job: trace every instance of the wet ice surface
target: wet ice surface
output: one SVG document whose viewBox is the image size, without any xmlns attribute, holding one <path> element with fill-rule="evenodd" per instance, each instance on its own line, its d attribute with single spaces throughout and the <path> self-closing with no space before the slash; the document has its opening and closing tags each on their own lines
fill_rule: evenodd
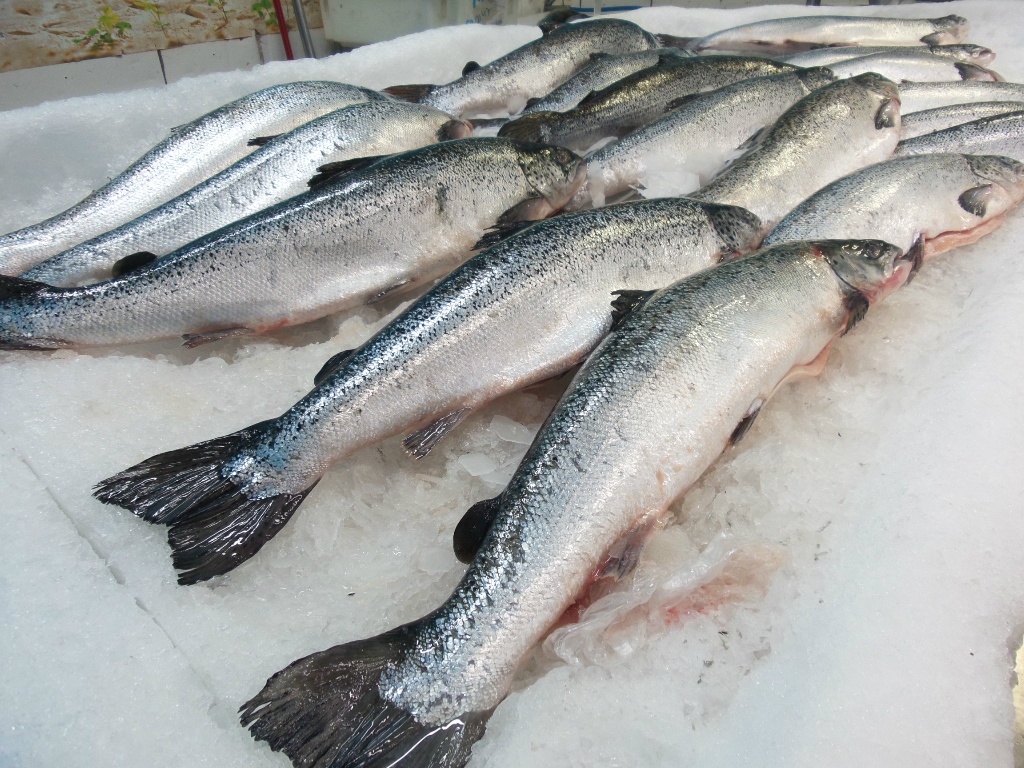
<svg viewBox="0 0 1024 768">
<path fill-rule="evenodd" d="M 676 523 L 652 539 L 631 588 L 652 598 L 646 609 L 624 609 L 610 596 L 589 615 L 590 635 L 561 631 L 528 664 L 514 693 L 498 708 L 474 754 L 475 765 L 1010 766 L 1012 749 L 1011 654 L 1024 628 L 1024 535 L 1020 483 L 1024 454 L 1024 414 L 1018 404 L 1024 349 L 1019 329 L 1024 211 L 1017 211 L 1002 229 L 975 245 L 941 257 L 838 344 L 823 376 L 786 386 L 751 431 L 674 509 Z M 396 300 L 257 341 L 229 342 L 184 352 L 172 343 L 90 353 L 0 353 L 0 486 L 6 492 L 0 554 L 0 679 L 0 765 L 286 766 L 287 759 L 252 741 L 234 712 L 274 672 L 301 655 L 388 629 L 433 609 L 451 591 L 463 569 L 451 553 L 450 532 L 470 503 L 498 493 L 557 394 L 558 383 L 503 400 L 473 417 L 422 463 L 406 459 L 396 438 L 348 458 L 326 476 L 293 520 L 258 556 L 227 577 L 194 589 L 176 587 L 162 530 L 90 499 L 91 484 L 149 455 L 228 432 L 278 414 L 304 393 L 327 356 L 360 343 L 400 304 Z M 431 32 L 323 61 L 268 65 L 253 72 L 194 79 L 161 89 L 62 102 L 0 115 L 0 231 L 32 222 L 75 201 L 180 124 L 231 98 L 276 82 L 328 76 L 372 86 L 451 79 L 469 58 L 484 61 L 537 35 L 532 29 L 463 27 Z M 975 25 L 971 39 L 997 50 L 996 68 L 1009 79 L 1024 80 L 1024 51 L 1014 50 L 1023 11 L 1017 2 L 964 3 L 849 10 L 906 16 L 962 13 Z M 816 11 L 787 6 L 734 12 L 657 9 L 628 15 L 651 29 L 690 37 L 753 19 Z"/>
</svg>

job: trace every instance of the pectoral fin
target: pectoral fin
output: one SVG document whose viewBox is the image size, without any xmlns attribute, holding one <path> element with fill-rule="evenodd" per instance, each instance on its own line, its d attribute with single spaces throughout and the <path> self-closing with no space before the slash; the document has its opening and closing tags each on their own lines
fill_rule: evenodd
<svg viewBox="0 0 1024 768">
<path fill-rule="evenodd" d="M 459 561 L 467 564 L 471 562 L 479 550 L 487 534 L 492 526 L 500 508 L 501 495 L 493 498 L 480 501 L 473 505 L 465 514 L 457 525 L 453 535 L 453 547 L 455 555 Z"/>
<path fill-rule="evenodd" d="M 403 441 L 403 446 L 413 458 L 420 459 L 424 457 L 469 414 L 469 408 L 461 408 L 437 419 L 421 429 L 408 435 Z"/>
</svg>

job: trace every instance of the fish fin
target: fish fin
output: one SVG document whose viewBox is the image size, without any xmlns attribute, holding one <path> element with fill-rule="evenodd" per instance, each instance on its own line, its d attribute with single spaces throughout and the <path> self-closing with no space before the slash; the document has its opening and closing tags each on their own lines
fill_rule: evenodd
<svg viewBox="0 0 1024 768">
<path fill-rule="evenodd" d="M 474 118 L 467 121 L 474 129 L 485 128 L 498 127 L 500 128 L 510 121 L 510 119 L 506 117 L 500 117 L 496 118 Z"/>
<path fill-rule="evenodd" d="M 848 313 L 848 318 L 842 333 L 844 335 L 852 330 L 866 315 L 870 306 L 869 300 L 862 292 L 855 290 L 848 291 L 844 299 L 844 306 Z"/>
<path fill-rule="evenodd" d="M 996 188 L 991 184 L 971 188 L 962 193 L 958 198 L 958 203 L 962 209 L 980 218 L 984 218 L 987 212 L 988 202 Z"/>
<path fill-rule="evenodd" d="M 129 255 L 120 259 L 113 264 L 111 268 L 111 277 L 116 278 L 134 272 L 154 262 L 159 258 L 157 255 L 147 251 L 141 251 Z"/>
<path fill-rule="evenodd" d="M 761 128 L 756 131 L 746 140 L 736 148 L 737 151 L 745 153 L 751 151 L 762 143 L 770 131 L 774 124 L 770 124 Z M 734 158 L 728 162 L 730 164 L 736 160 Z"/>
<path fill-rule="evenodd" d="M 330 357 L 321 368 L 314 376 L 314 387 L 318 386 L 342 367 L 347 360 L 355 353 L 356 349 L 346 349 Z"/>
<path fill-rule="evenodd" d="M 563 6 L 553 10 L 541 19 L 537 25 L 541 30 L 543 37 L 571 21 L 584 18 L 590 18 L 589 15 L 567 6 Z"/>
<path fill-rule="evenodd" d="M 574 109 L 587 106 L 591 104 L 599 98 L 599 96 L 607 89 L 600 89 L 596 90 L 593 90 L 589 92 L 579 101 Z"/>
<path fill-rule="evenodd" d="M 454 140 L 466 137 L 472 132 L 473 126 L 466 121 L 452 119 L 443 124 L 438 130 L 436 137 L 438 141 L 445 141 Z"/>
<path fill-rule="evenodd" d="M 267 742 L 272 750 L 285 753 L 294 765 L 306 768 L 392 766 L 407 768 L 459 768 L 468 762 L 472 745 L 482 737 L 490 712 L 463 713 L 441 724 L 423 725 L 412 714 L 387 700 L 381 693 L 381 678 L 415 649 L 415 622 L 369 639 L 344 644 L 301 658 L 268 679 L 262 690 L 239 709 L 240 720 L 255 739 Z"/>
<path fill-rule="evenodd" d="M 501 504 L 501 495 L 493 498 L 481 500 L 471 506 L 458 523 L 453 534 L 453 545 L 454 553 L 460 562 L 468 564 L 474 559 L 495 520 Z"/>
<path fill-rule="evenodd" d="M 470 411 L 470 408 L 461 408 L 440 417 L 421 429 L 410 434 L 403 439 L 403 446 L 409 455 L 416 459 L 424 458 L 431 450 L 467 416 Z"/>
<path fill-rule="evenodd" d="M 193 348 L 228 338 L 234 338 L 255 335 L 255 331 L 249 328 L 240 326 L 215 330 L 202 333 L 191 333 L 182 335 L 182 346 L 189 348 Z"/>
<path fill-rule="evenodd" d="M 274 421 L 266 421 L 220 438 L 154 456 L 98 483 L 93 490 L 93 496 L 103 503 L 119 506 L 149 522 L 171 526 L 168 535 L 174 566 L 183 572 L 178 575 L 179 584 L 191 584 L 226 573 L 251 557 L 280 530 L 315 484 L 296 494 L 285 494 L 251 501 L 240 488 L 221 474 L 224 466 L 252 441 L 274 428 Z"/>
<path fill-rule="evenodd" d="M 655 38 L 661 47 L 678 49 L 690 51 L 693 43 L 697 42 L 701 38 L 687 37 L 680 37 L 664 34 L 654 34 Z"/>
<path fill-rule="evenodd" d="M 499 137 L 531 142 L 546 142 L 550 135 L 550 121 L 556 121 L 562 117 L 560 113 L 545 111 L 540 111 L 518 117 L 505 123 L 498 132 Z"/>
<path fill-rule="evenodd" d="M 472 61 L 467 62 L 463 68 L 461 76 L 464 77 L 470 73 L 477 70 L 481 68 L 481 66 L 478 62 L 470 60 Z"/>
<path fill-rule="evenodd" d="M 591 63 L 598 62 L 602 60 L 611 58 L 613 56 L 611 54 L 604 52 L 594 52 L 589 55 L 589 59 Z"/>
<path fill-rule="evenodd" d="M 273 135 L 253 137 L 247 142 L 247 146 L 261 147 L 269 143 L 284 134 L 273 134 Z"/>
<path fill-rule="evenodd" d="M 529 99 L 525 103 L 524 109 L 530 108 L 534 106 L 542 101 L 542 97 L 533 97 Z"/>
<path fill-rule="evenodd" d="M 899 101 L 892 99 L 885 99 L 876 113 L 875 120 L 875 127 L 880 130 L 895 127 L 898 123 L 900 114 L 899 109 Z"/>
<path fill-rule="evenodd" d="M 513 222 L 502 225 L 496 225 L 490 228 L 472 248 L 473 251 L 479 251 L 492 247 L 525 229 L 534 225 L 537 221 L 529 220 Z"/>
<path fill-rule="evenodd" d="M 0 301 L 31 295 L 36 293 L 55 288 L 49 284 L 17 277 L 4 275 L 0 275 Z"/>
<path fill-rule="evenodd" d="M 668 102 L 664 110 L 666 113 L 671 112 L 693 101 L 699 97 L 707 94 L 696 93 L 694 94 L 690 94 L 679 97 Z"/>
<path fill-rule="evenodd" d="M 513 206 L 500 215 L 494 227 L 502 229 L 521 222 L 532 223 L 539 219 L 544 218 L 545 214 L 551 210 L 550 204 L 542 197 L 537 196 L 528 198 Z"/>
<path fill-rule="evenodd" d="M 419 102 L 437 88 L 437 85 L 427 84 L 411 84 L 394 86 L 383 89 L 383 92 L 401 100 L 415 103 Z"/>
<path fill-rule="evenodd" d="M 765 402 L 763 398 L 757 398 L 750 406 L 730 436 L 729 440 L 729 444 L 734 446 L 739 443 L 748 432 L 753 425 Z"/>
<path fill-rule="evenodd" d="M 903 260 L 911 263 L 911 269 L 905 284 L 909 284 L 916 276 L 924 262 L 927 255 L 927 251 L 924 239 L 922 235 L 918 235 L 911 246 L 903 256 Z"/>
<path fill-rule="evenodd" d="M 400 291 L 413 282 L 411 279 L 405 279 L 378 292 L 366 299 L 365 304 L 370 305 L 381 301 L 392 294 Z"/>
<path fill-rule="evenodd" d="M 309 187 L 317 186 L 329 180 L 342 175 L 362 170 L 391 155 L 380 155 L 355 158 L 327 163 L 317 168 L 318 173 L 307 182 Z"/>
<path fill-rule="evenodd" d="M 612 321 L 611 330 L 618 328 L 625 319 L 644 304 L 657 291 L 641 290 L 621 290 L 612 292 L 614 298 L 611 304 L 612 308 Z"/>
<path fill-rule="evenodd" d="M 609 578 L 615 581 L 620 581 L 634 571 L 639 562 L 644 548 L 651 533 L 656 526 L 655 520 L 649 520 L 642 523 L 620 538 L 608 553 L 606 560 L 595 578 Z"/>
</svg>

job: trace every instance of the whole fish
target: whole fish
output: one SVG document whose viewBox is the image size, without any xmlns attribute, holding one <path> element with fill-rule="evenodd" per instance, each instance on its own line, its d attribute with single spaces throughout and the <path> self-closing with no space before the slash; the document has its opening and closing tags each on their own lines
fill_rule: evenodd
<svg viewBox="0 0 1024 768">
<path fill-rule="evenodd" d="M 480 138 L 446 142 L 381 160 L 361 171 L 344 174 L 305 193 L 221 229 L 149 265 L 109 281 L 78 288 L 57 288 L 17 278 L 0 277 L 0 349 L 34 349 L 121 344 L 185 335 L 187 345 L 305 322 L 341 309 L 376 300 L 391 291 L 420 284 L 446 272 L 465 259 L 474 242 L 505 213 L 506 219 L 541 218 L 563 206 L 576 190 L 586 173 L 581 159 L 562 148 L 518 145 L 508 140 Z"/>
<path fill-rule="evenodd" d="M 968 21 L 960 16 L 951 15 L 940 18 L 930 19 L 904 19 L 848 16 L 813 16 L 782 18 L 752 23 L 731 28 L 711 34 L 691 44 L 691 48 L 698 52 L 711 49 L 787 53 L 814 47 L 851 45 L 870 46 L 944 45 L 962 43 L 968 33 Z"/>
<path fill-rule="evenodd" d="M 769 128 L 755 147 L 692 196 L 697 199 L 746 207 L 760 218 L 768 231 L 796 205 L 827 184 L 856 170 L 889 157 L 898 141 L 900 122 L 899 95 L 895 84 L 880 75 L 867 73 L 820 88 L 792 106 Z"/>
<path fill-rule="evenodd" d="M 320 117 L 272 140 L 235 164 L 161 206 L 121 226 L 48 259 L 20 276 L 58 286 L 68 286 L 109 278 L 116 263 L 141 251 L 153 257 L 163 256 L 215 230 L 304 191 L 320 165 L 364 157 L 386 155 L 407 151 L 439 141 L 467 137 L 473 127 L 433 108 L 391 100 L 378 100 L 352 105 Z"/>
<path fill-rule="evenodd" d="M 984 118 L 932 133 L 901 141 L 894 152 L 895 156 L 902 157 L 931 153 L 960 151 L 972 153 L 988 153 L 1002 155 L 1024 162 L 1024 110 Z"/>
<path fill-rule="evenodd" d="M 1004 80 L 1001 76 L 991 70 L 976 64 L 933 55 L 924 50 L 912 50 L 890 53 L 880 53 L 834 63 L 829 65 L 838 77 L 848 77 L 868 72 L 875 72 L 895 81 L 937 82 L 966 80 L 995 82 Z"/>
<path fill-rule="evenodd" d="M 835 78 L 829 69 L 815 68 L 800 71 L 747 79 L 714 91 L 695 95 L 663 118 L 631 133 L 618 142 L 602 148 L 589 157 L 587 180 L 567 206 L 565 210 L 578 210 L 593 204 L 601 207 L 606 199 L 642 185 L 649 171 L 697 175 L 704 181 L 722 168 L 733 152 L 754 134 L 779 118 L 783 112 L 812 91 L 833 82 Z M 675 190 L 681 193 L 690 192 L 692 188 Z"/>
<path fill-rule="evenodd" d="M 298 660 L 269 679 L 263 689 L 240 709 L 242 722 L 255 738 L 288 755 L 296 766 L 462 766 L 528 653 L 587 588 L 595 574 L 615 566 L 626 572 L 646 533 L 663 518 L 670 503 L 692 485 L 725 449 L 741 437 L 767 398 L 790 375 L 820 368 L 832 342 L 851 328 L 871 304 L 904 282 L 911 266 L 894 246 L 876 241 L 828 241 L 780 246 L 709 269 L 658 292 L 611 334 L 587 361 L 547 421 L 504 492 L 494 502 L 477 505 L 469 515 L 486 517 L 476 556 L 450 598 L 429 615 L 374 638 L 343 644 Z"/>
<path fill-rule="evenodd" d="M 755 57 L 724 56 L 706 57 L 681 57 L 677 55 L 661 55 L 657 64 L 627 77 L 602 90 L 592 93 L 573 109 L 566 112 L 536 112 L 510 121 L 500 129 L 498 135 L 529 141 L 542 141 L 583 151 L 600 139 L 610 136 L 621 136 L 662 116 L 674 102 L 685 96 L 722 87 L 748 78 L 797 71 L 792 65 Z"/>
<path fill-rule="evenodd" d="M 924 52 L 958 61 L 986 66 L 994 60 L 996 54 L 990 49 L 976 44 L 957 44 L 955 45 L 931 45 L 922 47 L 896 46 L 846 46 L 817 48 L 787 57 L 786 62 L 802 67 L 827 66 L 842 61 L 877 54 L 905 52 L 910 50 Z"/>
<path fill-rule="evenodd" d="M 657 64 L 660 56 L 668 54 L 685 55 L 682 51 L 677 52 L 659 49 L 652 49 L 644 51 L 614 56 L 603 54 L 592 54 L 590 64 L 542 98 L 530 99 L 521 115 L 544 111 L 564 112 L 574 107 L 593 91 L 600 90 L 627 76 Z"/>
<path fill-rule="evenodd" d="M 1024 101 L 1024 84 L 1008 82 L 952 81 L 950 82 L 905 82 L 900 84 L 900 98 L 903 112 L 910 113 L 957 104 L 999 101 Z"/>
<path fill-rule="evenodd" d="M 1024 195 L 1024 164 L 1005 157 L 956 154 L 931 154 L 886 161 L 858 171 L 823 188 L 789 213 L 764 240 L 766 246 L 795 241 L 818 239 L 880 239 L 925 258 L 976 240 L 999 226 L 1008 211 L 1018 205 Z"/>
<path fill-rule="evenodd" d="M 386 97 L 374 91 L 337 82 L 309 81 L 273 86 L 241 98 L 172 131 L 171 135 L 106 184 L 69 209 L 40 223 L 0 236 L 0 274 L 19 274 L 45 259 L 128 221 L 185 191 L 237 161 L 253 150 L 247 143 L 252 137 L 290 130 L 314 118 L 353 103 Z"/>
<path fill-rule="evenodd" d="M 499 396 L 560 373 L 581 361 L 613 324 L 613 292 L 649 291 L 712 265 L 726 256 L 752 251 L 760 237 L 759 221 L 743 209 L 668 198 L 582 212 L 539 223 L 479 254 L 453 272 L 359 349 L 335 356 L 317 378 L 318 387 L 280 417 L 223 438 L 156 456 L 98 484 L 96 497 L 124 507 L 147 520 L 171 525 L 168 537 L 181 583 L 194 583 L 228 571 L 253 555 L 275 534 L 330 465 L 362 447 L 402 432 L 413 432 L 404 443 L 413 456 L 423 456 L 468 413 Z M 266 514 L 267 504 L 280 511 Z"/>
<path fill-rule="evenodd" d="M 635 24 L 619 19 L 601 19 L 563 25 L 535 40 L 483 66 L 470 68 L 459 79 L 444 85 L 395 86 L 384 90 L 388 93 L 434 107 L 457 117 L 503 109 L 513 113 L 518 112 L 529 98 L 545 96 L 591 62 L 591 55 L 596 53 L 623 54 L 659 48 L 658 39 Z"/>
<path fill-rule="evenodd" d="M 901 131 L 901 140 L 912 138 L 983 118 L 991 116 L 1024 110 L 1024 101 L 1016 102 L 1001 102 L 995 101 L 952 105 L 903 115 Z"/>
</svg>

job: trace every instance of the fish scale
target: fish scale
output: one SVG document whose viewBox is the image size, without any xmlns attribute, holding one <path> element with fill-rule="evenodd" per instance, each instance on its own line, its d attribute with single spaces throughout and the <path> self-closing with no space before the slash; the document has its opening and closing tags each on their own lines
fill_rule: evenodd
<svg viewBox="0 0 1024 768">
<path fill-rule="evenodd" d="M 0 236 L 0 274 L 19 274 L 47 258 L 120 225 L 187 190 L 249 154 L 248 140 L 256 136 L 292 130 L 307 121 L 349 104 L 388 97 L 365 88 L 330 81 L 306 81 L 270 87 L 241 98 L 172 131 L 171 135 L 116 177 L 67 210 L 40 223 Z"/>
</svg>

